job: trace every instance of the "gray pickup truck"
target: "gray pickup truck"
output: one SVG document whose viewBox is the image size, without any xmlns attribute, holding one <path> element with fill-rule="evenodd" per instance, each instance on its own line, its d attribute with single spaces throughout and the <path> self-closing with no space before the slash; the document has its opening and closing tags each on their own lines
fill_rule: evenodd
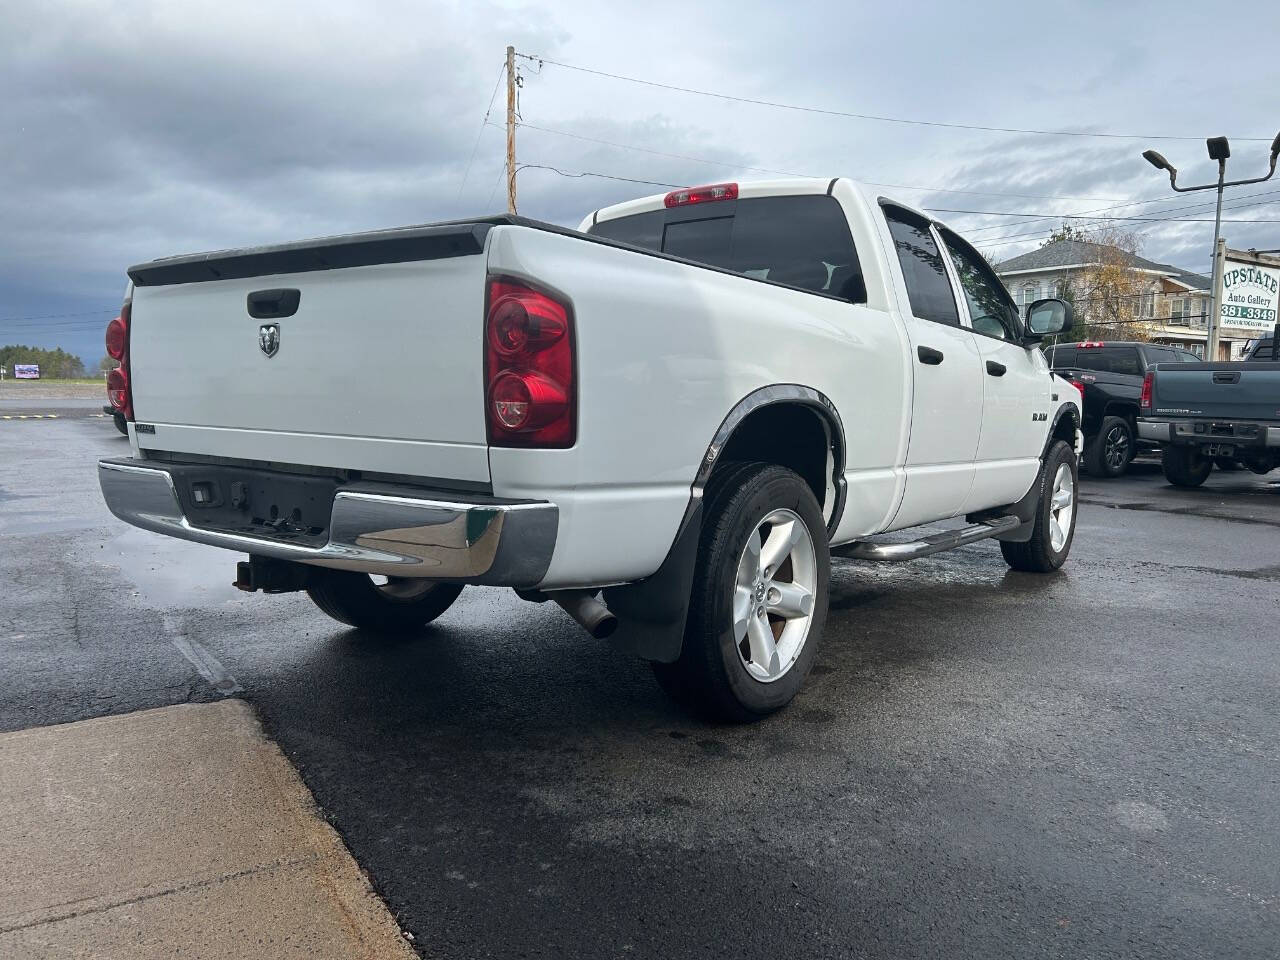
<svg viewBox="0 0 1280 960">
<path fill-rule="evenodd" d="M 1267 340 L 1264 349 L 1255 349 L 1244 362 L 1162 363 L 1146 373 L 1140 398 L 1139 437 L 1161 444 L 1163 468 L 1169 482 L 1182 488 L 1202 485 L 1216 463 L 1220 466 L 1241 464 L 1257 474 L 1265 474 L 1280 465 L 1280 363 L 1274 357 L 1273 340 Z"/>
</svg>

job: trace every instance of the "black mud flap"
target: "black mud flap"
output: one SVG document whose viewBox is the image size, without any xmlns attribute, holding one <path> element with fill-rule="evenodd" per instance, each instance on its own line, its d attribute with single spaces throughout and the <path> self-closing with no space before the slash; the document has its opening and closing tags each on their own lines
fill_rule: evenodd
<svg viewBox="0 0 1280 960">
<path fill-rule="evenodd" d="M 631 584 L 604 588 L 604 601 L 619 621 L 618 629 L 610 641 L 621 649 L 647 660 L 671 663 L 680 656 L 701 532 L 703 509 L 700 497 L 685 517 L 672 547 L 660 568 L 648 578 Z"/>
<path fill-rule="evenodd" d="M 1044 481 L 1044 459 L 1032 485 L 1025 495 L 1017 503 L 967 515 L 965 520 L 974 523 L 994 517 L 1015 516 L 1020 520 L 1019 526 L 1008 532 L 995 535 L 993 539 L 1008 542 L 1028 542 L 1033 535 L 1036 515 L 1039 507 Z"/>
</svg>

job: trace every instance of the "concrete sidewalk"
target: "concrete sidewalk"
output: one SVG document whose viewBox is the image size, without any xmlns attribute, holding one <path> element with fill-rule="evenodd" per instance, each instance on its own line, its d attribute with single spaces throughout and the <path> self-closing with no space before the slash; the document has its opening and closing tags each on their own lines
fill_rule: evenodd
<svg viewBox="0 0 1280 960">
<path fill-rule="evenodd" d="M 280 751 L 266 739 L 251 709 L 239 700 L 180 706 L 0 735 L 0 957 L 117 958 L 414 958 L 392 917 L 370 887 L 335 832 L 319 818 L 309 793 Z"/>
</svg>

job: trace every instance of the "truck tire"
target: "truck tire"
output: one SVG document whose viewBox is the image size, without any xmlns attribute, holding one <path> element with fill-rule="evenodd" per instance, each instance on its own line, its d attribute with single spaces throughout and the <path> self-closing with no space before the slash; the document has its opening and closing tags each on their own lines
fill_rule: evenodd
<svg viewBox="0 0 1280 960">
<path fill-rule="evenodd" d="M 1133 457 L 1134 444 L 1132 427 L 1126 419 L 1116 416 L 1107 416 L 1103 420 L 1097 433 L 1088 444 L 1085 451 L 1085 467 L 1092 476 L 1103 478 L 1112 478 L 1124 475 Z"/>
<path fill-rule="evenodd" d="M 1213 469 L 1213 461 L 1200 455 L 1194 447 L 1187 445 L 1166 445 L 1162 452 L 1162 464 L 1165 476 L 1170 484 L 1185 488 L 1195 488 L 1203 484 Z"/>
<path fill-rule="evenodd" d="M 1046 573 L 1059 569 L 1067 558 L 1073 541 L 1077 514 L 1078 466 L 1074 449 L 1064 441 L 1055 441 L 1048 452 L 1038 481 L 1040 489 L 1032 536 L 1027 542 L 1000 542 L 1002 555 L 1012 569 L 1028 572 Z"/>
<path fill-rule="evenodd" d="M 748 723 L 787 705 L 801 687 L 813 663 L 827 616 L 830 553 L 823 515 L 811 489 L 795 472 L 777 465 L 746 463 L 727 465 L 709 484 L 681 656 L 672 664 L 652 664 L 658 683 L 683 706 L 721 721 Z"/>
<path fill-rule="evenodd" d="M 128 422 L 123 413 L 119 412 L 115 412 L 113 415 L 113 421 L 116 428 L 120 433 L 127 436 L 128 432 Z"/>
<path fill-rule="evenodd" d="M 324 570 L 318 572 L 307 590 L 308 595 L 321 611 L 337 621 L 365 630 L 382 633 L 402 633 L 419 629 L 445 612 L 461 593 L 464 585 L 405 578 L 388 578 L 386 584 L 378 584 L 367 574 L 346 571 Z"/>
</svg>

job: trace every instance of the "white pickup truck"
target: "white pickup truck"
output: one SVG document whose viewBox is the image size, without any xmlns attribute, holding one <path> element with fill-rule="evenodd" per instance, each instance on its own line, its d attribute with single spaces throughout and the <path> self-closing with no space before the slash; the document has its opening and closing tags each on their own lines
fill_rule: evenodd
<svg viewBox="0 0 1280 960">
<path fill-rule="evenodd" d="M 830 556 L 902 561 L 993 536 L 1014 569 L 1045 572 L 1061 566 L 1073 542 L 1080 412 L 1077 388 L 1051 374 L 1036 342 L 1071 327 L 1071 308 L 1057 299 L 1032 303 L 1024 319 L 983 258 L 947 226 L 845 178 L 720 184 L 636 200 L 591 213 L 576 231 L 509 215 L 161 260 L 131 268 L 128 301 L 107 332 L 108 352 L 122 362 L 108 387 L 128 422 L 132 456 L 99 463 L 101 490 L 113 514 L 144 529 L 245 553 L 236 581 L 245 590 L 306 590 L 324 613 L 363 630 L 418 630 L 445 611 L 466 584 L 511 586 L 527 601 L 555 600 L 591 633 L 652 662 L 659 683 L 682 702 L 725 719 L 750 720 L 787 704 L 810 670 L 827 615 Z M 963 516 L 968 523 L 886 543 L 875 535 Z"/>
</svg>

